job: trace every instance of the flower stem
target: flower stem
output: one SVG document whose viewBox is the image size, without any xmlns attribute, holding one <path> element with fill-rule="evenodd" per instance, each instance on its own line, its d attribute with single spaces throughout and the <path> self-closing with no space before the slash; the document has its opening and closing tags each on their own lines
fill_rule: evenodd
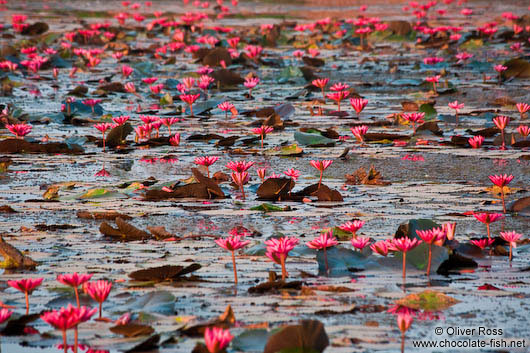
<svg viewBox="0 0 530 353">
<path fill-rule="evenodd" d="M 25 294 L 26 310 L 26 315 L 29 315 L 29 294 L 26 290 Z"/>
<path fill-rule="evenodd" d="M 511 263 L 512 259 L 512 244 L 510 241 L 509 254 L 509 260 Z"/>
<path fill-rule="evenodd" d="M 74 290 L 76 298 L 77 308 L 80 308 L 80 302 L 79 298 L 78 287 L 74 287 Z"/>
<path fill-rule="evenodd" d="M 501 189 L 501 197 L 503 209 L 503 213 L 506 213 L 505 200 L 504 190 L 504 186 L 502 186 Z"/>
<path fill-rule="evenodd" d="M 236 266 L 235 255 L 234 251 L 231 252 L 232 256 L 232 260 L 234 275 L 234 280 L 236 285 L 238 284 L 238 280 Z"/>
<path fill-rule="evenodd" d="M 78 351 L 78 327 L 76 324 L 74 331 L 74 353 L 77 353 Z"/>
<path fill-rule="evenodd" d="M 285 280 L 287 276 L 287 273 L 285 265 L 285 255 L 281 254 L 283 255 L 280 255 L 280 258 L 282 270 L 282 281 L 286 281 Z"/>
<path fill-rule="evenodd" d="M 488 242 L 491 238 L 490 237 L 490 224 L 488 223 L 486 223 L 487 230 Z"/>
<path fill-rule="evenodd" d="M 432 243 L 429 243 L 428 256 L 427 277 L 428 276 L 430 276 L 431 269 L 432 253 Z"/>
<path fill-rule="evenodd" d="M 67 348 L 68 350 L 67 343 L 67 339 L 66 330 L 64 330 L 62 331 L 63 341 L 64 353 L 67 353 Z"/>
<path fill-rule="evenodd" d="M 320 188 L 323 176 L 323 171 L 320 171 L 320 177 L 318 186 L 318 190 Z"/>
<path fill-rule="evenodd" d="M 103 151 L 105 151 L 105 141 L 106 143 L 105 138 L 105 134 L 103 131 L 102 135 L 103 141 Z"/>
<path fill-rule="evenodd" d="M 99 319 L 103 318 L 102 317 L 102 302 L 99 302 Z"/>
</svg>

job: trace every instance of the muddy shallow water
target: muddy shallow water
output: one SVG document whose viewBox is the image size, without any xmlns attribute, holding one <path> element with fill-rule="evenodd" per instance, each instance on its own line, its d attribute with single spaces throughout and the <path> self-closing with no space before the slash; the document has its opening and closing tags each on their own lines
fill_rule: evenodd
<svg viewBox="0 0 530 353">
<path fill-rule="evenodd" d="M 489 137 L 481 150 L 450 146 L 451 135 L 471 136 L 468 131 L 494 126 L 490 119 L 498 114 L 511 116 L 510 133 L 522 122 L 513 104 L 498 105 L 500 98 L 530 103 L 528 79 L 511 79 L 498 86 L 495 73 L 490 67 L 486 82 L 481 68 L 516 56 L 500 38 L 472 50 L 478 65 L 457 65 L 452 62 L 435 70 L 420 63 L 426 56 L 454 57 L 458 49 L 420 49 L 408 40 L 383 40 L 373 37 L 371 52 L 343 47 L 319 48 L 326 63 L 317 74 L 333 82 L 346 82 L 370 102 L 358 120 L 347 102 L 342 102 L 350 117 L 312 116 L 307 107 L 321 92 L 297 94 L 309 83 L 298 73 L 279 83 L 277 79 L 284 68 L 302 66 L 292 56 L 293 46 L 285 44 L 263 49 L 268 59 L 283 59 L 284 67 L 260 65 L 254 68 L 236 66 L 243 76 L 252 70 L 262 79 L 250 101 L 243 96 L 245 90 L 210 90 L 210 99 L 222 97 L 234 103 L 241 112 L 290 102 L 296 112 L 285 120 L 299 124 L 271 133 L 265 140 L 265 150 L 284 144 L 295 143 L 294 133 L 301 127 L 324 129 L 331 128 L 351 138 L 329 147 L 302 146 L 304 153 L 296 157 L 280 157 L 261 152 L 259 145 L 218 148 L 213 141 L 187 141 L 190 134 L 215 132 L 225 136 L 251 137 L 251 123 L 258 119 L 241 115 L 227 121 L 217 108 L 208 116 L 184 118 L 171 128 L 181 133 L 181 145 L 102 151 L 92 142 L 83 142 L 84 153 L 79 155 L 11 154 L 10 171 L 0 174 L 0 205 L 9 205 L 19 213 L 0 213 L 0 234 L 8 242 L 40 263 L 36 271 L 1 270 L 0 281 L 1 301 L 23 315 L 24 297 L 6 284 L 8 280 L 24 277 L 44 277 L 44 283 L 30 297 L 32 313 L 57 308 L 75 300 L 55 279 L 59 273 L 94 273 L 94 278 L 114 281 L 112 293 L 103 306 L 105 316 L 115 319 L 129 311 L 141 322 L 150 324 L 160 336 L 159 352 L 190 352 L 201 339 L 182 336 L 177 331 L 193 318 L 200 321 L 219 316 L 230 304 L 237 320 L 231 332 L 236 337 L 252 327 L 274 328 L 303 319 L 321 320 L 331 341 L 325 352 L 400 352 L 402 339 L 394 316 L 386 312 L 403 294 L 401 267 L 365 270 L 338 277 L 319 276 L 315 253 L 304 246 L 322 230 L 356 218 L 367 222 L 358 234 L 378 240 L 392 237 L 401 223 L 420 218 L 431 219 L 438 223 L 457 222 L 456 238 L 461 242 L 485 236 L 485 227 L 468 212 L 501 212 L 500 199 L 488 190 L 490 174 L 514 174 L 507 203 L 530 195 L 530 164 L 528 148 L 500 150 Z M 412 347 L 412 340 L 525 339 L 526 348 L 508 349 L 512 352 L 529 352 L 530 247 L 519 246 L 510 265 L 506 256 L 474 256 L 478 268 L 447 276 L 431 275 L 430 282 L 421 270 L 407 268 L 406 294 L 417 293 L 429 288 L 455 298 L 460 302 L 429 319 L 416 319 L 406 334 L 405 352 L 435 351 Z M 100 136 L 91 124 L 75 126 L 54 119 L 69 91 L 83 83 L 93 93 L 101 79 L 126 82 L 118 73 L 117 61 L 107 54 L 93 71 L 79 71 L 74 78 L 68 77 L 69 68 L 62 68 L 56 85 L 50 69 L 39 72 L 43 80 L 33 80 L 29 74 L 10 78 L 21 83 L 10 96 L 0 96 L 0 104 L 9 104 L 27 113 L 33 129 L 28 138 L 60 142 L 70 137 Z M 190 178 L 195 156 L 214 155 L 221 158 L 210 170 L 228 172 L 224 165 L 231 160 L 254 160 L 246 200 L 227 183 L 220 184 L 228 198 L 220 200 L 185 199 L 150 202 L 143 200 L 143 190 L 119 188 L 122 183 L 156 181 L 154 188 Z M 248 288 L 267 280 L 270 270 L 281 271 L 265 257 L 240 253 L 237 258 L 239 285 L 234 288 L 230 254 L 218 247 L 210 236 L 224 236 L 237 225 L 254 231 L 250 247 L 260 245 L 268 236 L 281 234 L 300 237 L 296 255 L 288 257 L 287 267 L 291 280 L 302 280 L 313 292 L 285 291 L 279 294 L 248 294 Z M 309 160 L 332 159 L 334 164 L 325 171 L 323 182 L 343 195 L 344 202 L 282 202 L 277 205 L 291 207 L 290 211 L 266 213 L 250 209 L 263 203 L 255 198 L 259 183 L 255 170 L 258 165 L 278 174 L 292 167 L 302 171 L 294 190 L 318 183 L 318 172 L 309 165 Z M 425 101 L 433 99 L 442 136 L 421 132 L 415 137 L 429 142 L 398 147 L 390 141 L 360 145 L 352 142 L 351 125 L 384 121 L 387 115 L 401 111 L 403 101 Z M 360 1 L 312 2 L 241 2 L 239 15 L 207 23 L 234 27 L 244 33 L 249 27 L 288 20 L 303 23 L 329 16 L 340 18 L 358 16 Z M 47 21 L 51 32 L 66 32 L 104 19 L 121 7 L 118 1 L 33 2 L 11 1 L 0 14 L 7 25 L 12 13 L 27 13 L 31 21 Z M 128 114 L 135 125 L 139 124 L 138 104 L 143 112 L 156 102 L 138 78 L 158 75 L 161 82 L 175 82 L 201 67 L 188 54 L 178 53 L 174 64 L 165 65 L 151 56 L 129 56 L 124 63 L 153 62 L 147 73 L 131 77 L 142 91 L 141 99 L 126 93 L 111 93 L 100 99 L 103 112 L 115 116 Z M 116 211 L 134 218 L 129 222 L 140 229 L 161 225 L 178 236 L 206 235 L 177 242 L 152 240 L 127 242 L 110 241 L 99 232 L 100 221 L 77 218 L 76 211 Z M 470 19 L 459 15 L 429 19 L 432 25 L 460 25 L 466 30 L 488 21 L 499 20 L 501 12 L 527 13 L 526 4 L 520 1 L 470 1 L 467 5 L 476 11 Z M 39 319 L 31 325 L 41 333 L 22 336 L 0 336 L 0 352 L 59 352 L 60 335 Z M 165 265 L 185 265 L 193 262 L 203 265 L 195 274 L 200 280 L 142 286 L 129 281 L 128 274 L 139 269 Z M 127 352 L 146 338 L 123 339 L 108 330 L 112 324 L 91 321 L 80 326 L 80 342 L 97 349 Z M 371 1 L 366 14 L 386 20 L 414 18 L 401 12 L 402 2 Z M 372 165 L 391 186 L 347 185 L 345 175 Z M 510 214 L 490 227 L 496 237 L 500 231 L 515 230 L 528 240 L 530 219 L 527 215 Z M 420 84 L 425 77 L 443 69 L 458 91 L 435 96 Z M 503 329 L 503 335 L 447 335 L 447 327 L 479 328 Z M 171 1 L 154 1 L 150 11 L 165 11 L 180 14 L 195 8 Z M 465 102 L 459 126 L 443 120 L 453 113 L 446 103 L 456 100 Z M 411 135 L 410 126 L 370 126 L 369 131 Z M 95 187 L 113 191 L 108 197 L 82 199 L 80 195 Z M 45 201 L 42 196 L 51 184 L 71 185 L 59 188 L 59 200 Z M 149 115 L 179 116 L 179 101 Z M 139 33 L 130 42 L 143 49 L 156 40 Z M 344 286 L 352 291 L 339 293 L 323 291 L 321 285 Z M 20 35 L 1 39 L 4 46 L 20 40 Z M 94 175 L 103 167 L 111 174 L 107 178 Z M 228 352 L 263 350 L 232 347 Z M 155 159 L 173 155 L 172 164 Z M 82 296 L 82 304 L 95 305 L 88 296 Z M 436 348 L 442 352 L 461 352 L 454 348 Z M 35 98 L 29 91 L 38 87 L 41 95 Z M 97 120 L 101 117 L 87 113 L 82 118 Z M 497 290 L 477 290 L 487 283 Z M 443 327 L 444 335 L 436 335 L 435 327 Z M 507 351 L 499 348 L 484 348 L 488 352 Z M 346 147 L 352 148 L 345 157 L 339 158 Z M 324 109 L 335 110 L 329 99 Z M 167 88 L 173 96 L 177 93 L 175 86 Z M 237 155 L 237 147 L 250 154 Z M 340 246 L 351 248 L 348 240 Z M 390 69 L 398 61 L 397 71 Z"/>
</svg>

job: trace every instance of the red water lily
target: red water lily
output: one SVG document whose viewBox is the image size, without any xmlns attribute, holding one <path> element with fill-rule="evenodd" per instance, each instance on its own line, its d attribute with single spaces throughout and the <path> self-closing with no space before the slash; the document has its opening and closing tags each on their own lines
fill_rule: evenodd
<svg viewBox="0 0 530 353">
<path fill-rule="evenodd" d="M 235 255 L 235 251 L 244 247 L 251 243 L 249 241 L 245 241 L 241 240 L 241 236 L 236 235 L 232 235 L 225 238 L 220 238 L 214 241 L 215 243 L 224 249 L 231 252 L 232 258 L 232 262 L 234 274 L 234 281 L 237 286 L 238 280 L 236 266 Z"/>
<path fill-rule="evenodd" d="M 266 135 L 274 131 L 274 128 L 270 126 L 266 126 L 262 125 L 262 126 L 257 128 L 253 128 L 252 131 L 255 134 L 260 135 L 261 141 L 261 148 L 263 148 L 263 142 Z"/>
<path fill-rule="evenodd" d="M 514 176 L 505 174 L 503 175 L 490 175 L 489 178 L 492 183 L 500 188 L 501 193 L 501 197 L 503 208 L 503 213 L 506 213 L 505 198 L 505 192 L 504 187 L 508 185 L 514 178 Z"/>
<path fill-rule="evenodd" d="M 511 231 L 507 232 L 501 232 L 500 234 L 502 239 L 503 239 L 509 243 L 509 260 L 511 263 L 512 259 L 512 248 L 517 246 L 516 245 L 517 241 L 522 237 L 522 234 L 520 234 L 514 231 Z"/>
<path fill-rule="evenodd" d="M 403 262 L 403 270 L 402 277 L 406 279 L 406 256 L 407 252 L 408 252 L 416 247 L 421 244 L 421 240 L 415 238 L 411 239 L 406 236 L 398 239 L 393 239 L 389 244 L 389 248 L 390 250 L 402 252 Z"/>
<path fill-rule="evenodd" d="M 306 245 L 310 248 L 318 250 L 323 250 L 325 262 L 325 268 L 326 274 L 329 274 L 329 268 L 326 249 L 329 247 L 332 247 L 338 244 L 337 240 L 334 236 L 332 231 L 328 231 L 323 233 L 318 237 L 313 240 L 306 243 Z"/>
<path fill-rule="evenodd" d="M 194 161 L 195 163 L 203 166 L 206 167 L 207 171 L 207 176 L 210 177 L 210 174 L 209 167 L 215 163 L 219 158 L 220 157 L 215 156 L 202 156 L 200 157 L 196 157 Z"/>
<path fill-rule="evenodd" d="M 200 94 L 182 94 L 184 95 L 180 95 L 179 98 L 186 103 L 187 103 L 190 109 L 190 116 L 193 116 L 193 105 L 196 100 L 200 97 Z"/>
<path fill-rule="evenodd" d="M 318 188 L 320 188 L 322 182 L 323 174 L 324 170 L 328 168 L 333 162 L 332 160 L 325 160 L 319 161 L 315 160 L 311 160 L 310 163 L 315 169 L 319 170 L 320 174 L 319 182 L 318 184 Z"/>
<path fill-rule="evenodd" d="M 266 247 L 267 245 L 266 256 L 274 262 L 281 265 L 282 269 L 282 279 L 284 282 L 287 276 L 288 276 L 285 265 L 285 262 L 289 252 L 299 243 L 299 239 L 292 237 L 283 237 L 281 238 L 275 238 L 265 241 Z"/>
<path fill-rule="evenodd" d="M 29 297 L 36 288 L 42 284 L 44 278 L 29 278 L 25 279 L 15 280 L 6 281 L 8 285 L 22 292 L 24 292 L 25 296 L 26 308 L 26 315 L 30 314 L 29 313 Z"/>
<path fill-rule="evenodd" d="M 57 279 L 59 282 L 71 287 L 73 287 L 75 294 L 77 306 L 79 309 L 80 305 L 78 287 L 82 285 L 90 280 L 93 274 L 81 274 L 75 273 L 71 274 L 57 275 Z"/>
</svg>

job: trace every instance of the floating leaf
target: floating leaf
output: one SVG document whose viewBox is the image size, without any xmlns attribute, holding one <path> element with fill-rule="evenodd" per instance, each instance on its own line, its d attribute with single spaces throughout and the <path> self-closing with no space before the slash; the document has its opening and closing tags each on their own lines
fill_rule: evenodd
<svg viewBox="0 0 530 353">
<path fill-rule="evenodd" d="M 282 207 L 274 205 L 267 203 L 263 203 L 263 204 L 256 206 L 252 207 L 251 210 L 253 210 L 265 212 L 278 212 L 289 211 L 290 209 L 290 207 L 289 206 L 285 207 Z"/>
<path fill-rule="evenodd" d="M 437 115 L 437 112 L 433 105 L 429 104 L 422 104 L 419 108 L 419 112 L 424 112 L 425 114 L 425 119 L 426 121 L 436 119 Z"/>
<path fill-rule="evenodd" d="M 315 352 L 320 353 L 324 351 L 329 344 L 329 340 L 322 323 L 315 320 L 302 320 L 299 325 L 292 325 L 284 327 L 282 330 L 272 335 L 267 342 L 263 353 L 294 352 L 304 353 Z"/>
<path fill-rule="evenodd" d="M 320 134 L 307 133 L 295 131 L 294 136 L 295 140 L 302 145 L 311 146 L 327 146 L 334 145 L 335 141 L 326 137 L 325 137 Z"/>
<path fill-rule="evenodd" d="M 416 310 L 423 310 L 432 312 L 444 310 L 460 302 L 455 299 L 440 292 L 431 290 L 426 290 L 420 293 L 414 293 L 406 296 L 406 297 L 396 301 L 396 304 L 410 308 Z"/>
<path fill-rule="evenodd" d="M 134 337 L 153 334 L 154 330 L 151 326 L 139 324 L 129 323 L 124 325 L 119 325 L 109 328 L 111 332 L 121 335 L 125 337 Z"/>
</svg>

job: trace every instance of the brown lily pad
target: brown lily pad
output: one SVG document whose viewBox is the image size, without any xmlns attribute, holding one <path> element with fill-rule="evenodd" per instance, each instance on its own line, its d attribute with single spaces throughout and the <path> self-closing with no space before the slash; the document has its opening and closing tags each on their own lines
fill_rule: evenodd
<svg viewBox="0 0 530 353">
<path fill-rule="evenodd" d="M 8 243 L 0 236 L 0 254 L 4 259 L 3 263 L 0 264 L 0 268 L 1 267 L 8 269 L 34 269 L 38 264 L 34 260 L 27 256 L 23 254 L 17 249 L 13 246 Z"/>
<path fill-rule="evenodd" d="M 391 183 L 383 180 L 380 172 L 376 170 L 374 166 L 372 165 L 367 173 L 363 167 L 361 167 L 353 173 L 345 176 L 348 184 L 358 185 L 362 184 L 367 185 L 376 185 L 383 186 L 390 185 Z"/>
<path fill-rule="evenodd" d="M 530 62 L 524 59 L 516 58 L 517 59 L 512 59 L 503 64 L 508 68 L 504 71 L 502 73 L 503 78 L 508 79 L 513 77 L 518 78 L 530 78 Z"/>
<path fill-rule="evenodd" d="M 128 275 L 131 279 L 138 281 L 150 281 L 161 282 L 178 280 L 180 276 L 181 277 L 185 275 L 199 270 L 202 266 L 193 262 L 191 265 L 185 266 L 166 265 L 158 267 L 154 267 L 146 269 L 139 270 L 133 272 Z"/>
<path fill-rule="evenodd" d="M 43 34 L 49 30 L 49 26 L 47 23 L 43 22 L 37 22 L 28 26 L 22 30 L 21 34 L 23 35 L 27 35 L 31 36 Z"/>
<path fill-rule="evenodd" d="M 210 74 L 221 86 L 233 86 L 241 84 L 245 82 L 245 81 L 238 73 L 222 68 L 224 69 L 219 69 Z"/>
<path fill-rule="evenodd" d="M 279 201 L 284 200 L 288 200 L 290 197 L 289 192 L 295 185 L 294 181 L 290 178 L 269 178 L 264 181 L 257 189 L 257 195 L 259 200 Z"/>
<path fill-rule="evenodd" d="M 155 331 L 151 326 L 139 324 L 131 323 L 123 325 L 117 325 L 109 328 L 110 331 L 116 334 L 121 335 L 128 338 L 149 335 L 155 332 Z"/>
<path fill-rule="evenodd" d="M 300 281 L 295 281 L 287 282 L 280 280 L 276 280 L 274 281 L 269 281 L 261 283 L 248 289 L 249 293 L 257 294 L 272 293 L 277 293 L 281 290 L 301 290 L 304 282 Z"/>
<path fill-rule="evenodd" d="M 106 222 L 102 222 L 99 229 L 101 233 L 107 236 L 115 238 L 121 238 L 121 240 L 130 241 L 143 240 L 147 239 L 152 238 L 151 234 L 141 230 L 130 224 L 118 216 L 115 220 L 118 229 L 114 228 L 107 223 Z"/>
<path fill-rule="evenodd" d="M 512 212 L 516 212 L 520 214 L 530 215 L 530 197 L 523 197 L 513 202 L 508 205 L 508 210 Z"/>
<path fill-rule="evenodd" d="M 324 326 L 321 322 L 314 320 L 302 320 L 299 325 L 290 325 L 285 327 L 280 331 L 271 336 L 268 340 L 263 353 L 275 353 L 285 351 L 290 351 L 315 352 L 322 353 L 329 344 L 329 339 L 325 331 Z"/>
<path fill-rule="evenodd" d="M 303 56 L 302 59 L 305 64 L 309 66 L 316 67 L 320 67 L 325 65 L 325 61 L 321 59 L 317 58 L 310 57 L 306 56 Z"/>
<path fill-rule="evenodd" d="M 8 138 L 0 141 L 0 153 L 35 153 L 58 154 L 81 154 L 85 151 L 79 146 L 75 145 L 71 147 L 64 143 L 59 143 L 55 142 L 51 143 L 46 143 L 30 142 L 22 139 Z"/>
<path fill-rule="evenodd" d="M 114 92 L 125 93 L 126 91 L 124 86 L 123 83 L 119 82 L 109 82 L 111 83 L 107 83 L 100 86 L 97 88 L 106 92 Z"/>
<path fill-rule="evenodd" d="M 209 194 L 213 196 L 212 198 L 223 198 L 225 197 L 224 193 L 218 185 L 213 179 L 203 175 L 197 168 L 192 168 L 192 173 L 194 177 L 199 183 L 207 188 Z"/>
<path fill-rule="evenodd" d="M 82 219 L 101 220 L 101 219 L 106 220 L 116 220 L 118 217 L 125 220 L 130 220 L 133 218 L 129 216 L 115 211 L 97 211 L 93 212 L 87 211 L 81 211 L 81 210 L 76 213 L 77 217 Z"/>
<path fill-rule="evenodd" d="M 148 226 L 147 229 L 153 234 L 157 241 L 158 240 L 162 240 L 176 237 L 176 234 L 171 233 L 166 230 L 164 226 Z"/>
<path fill-rule="evenodd" d="M 389 140 L 393 141 L 394 140 L 401 140 L 408 139 L 411 137 L 407 135 L 394 134 L 388 133 L 366 133 L 364 136 L 364 140 L 368 142 L 371 141 L 376 141 Z"/>
<path fill-rule="evenodd" d="M 230 54 L 226 48 L 218 47 L 219 48 L 212 49 L 203 57 L 202 62 L 203 65 L 207 65 L 211 67 L 220 66 L 222 61 L 224 61 L 225 65 L 229 67 L 232 63 L 232 60 Z"/>
</svg>

